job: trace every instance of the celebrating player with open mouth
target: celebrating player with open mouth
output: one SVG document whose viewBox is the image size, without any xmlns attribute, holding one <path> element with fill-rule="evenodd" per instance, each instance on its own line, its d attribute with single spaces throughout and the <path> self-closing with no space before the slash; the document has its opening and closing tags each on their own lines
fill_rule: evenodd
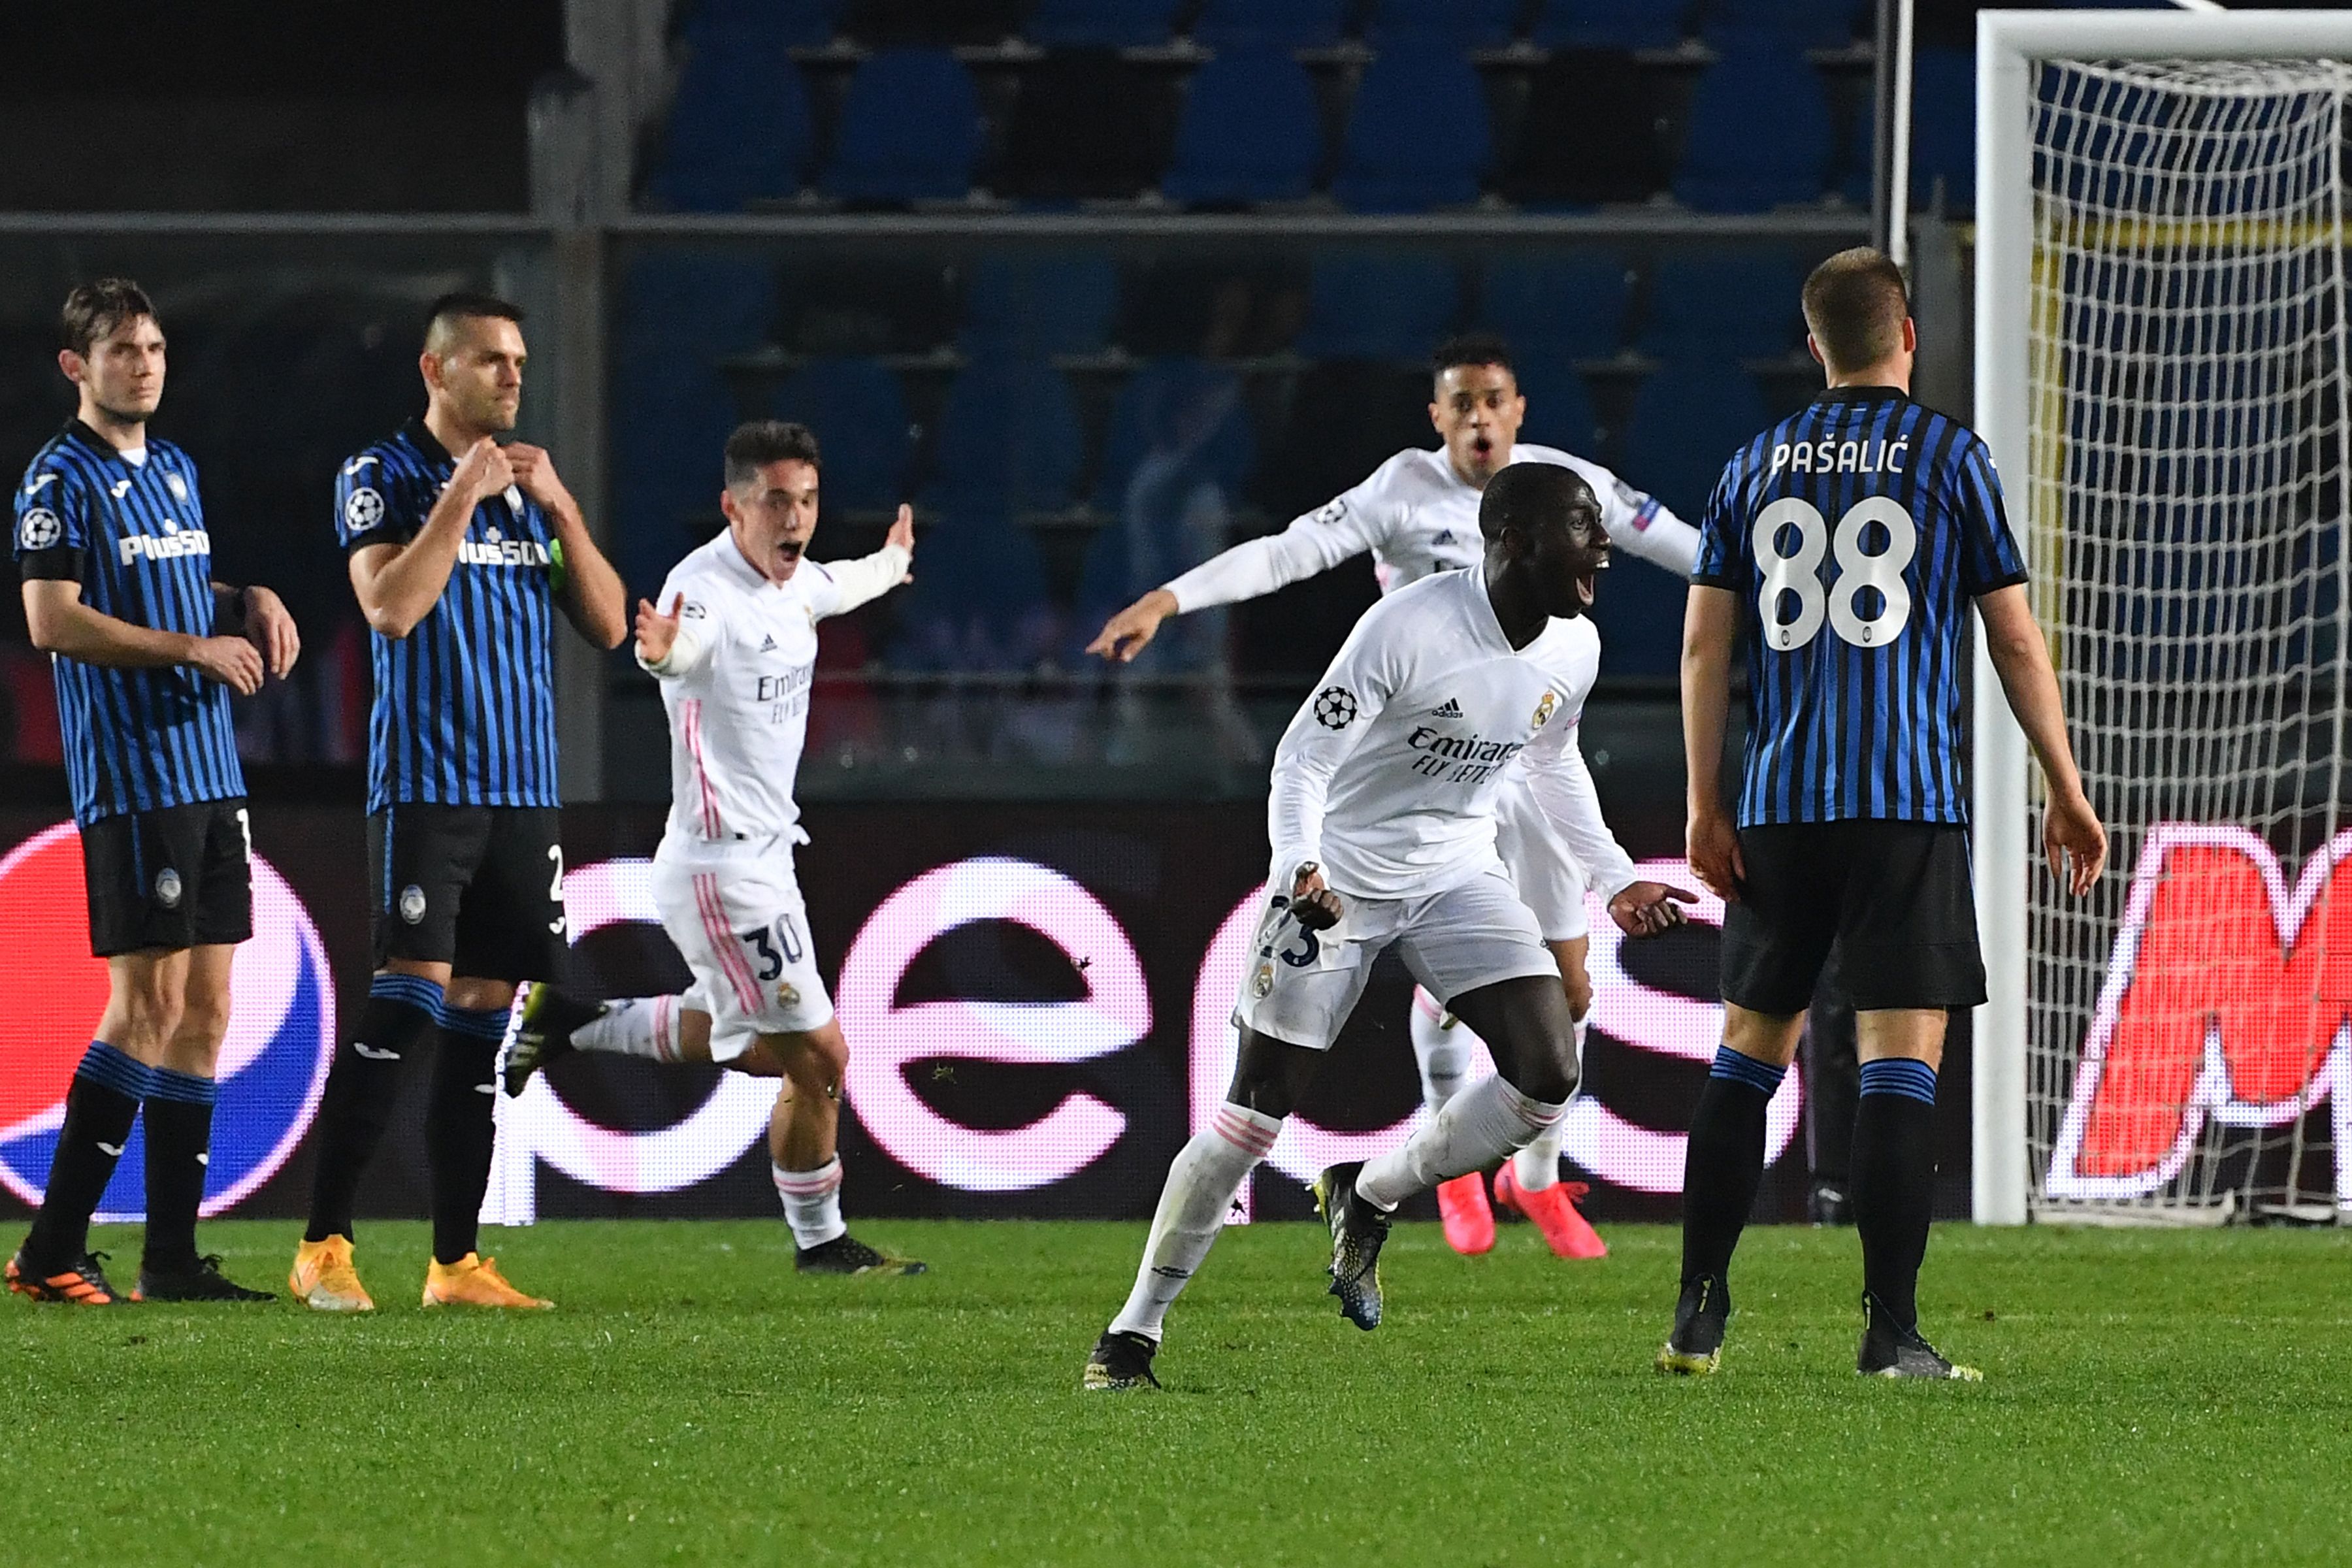
<svg viewBox="0 0 2352 1568">
<path fill-rule="evenodd" d="M 1557 1123 L 1580 1079 L 1572 1017 L 1556 960 L 1496 853 L 1496 810 L 1509 778 L 1523 767 L 1539 808 L 1587 865 L 1624 859 L 1603 821 L 1574 733 L 1597 668 L 1598 637 L 1586 616 L 1611 549 L 1599 502 L 1584 478 L 1566 467 L 1530 463 L 1505 467 L 1486 487 L 1477 516 L 1486 552 L 1480 567 L 1436 574 L 1390 595 L 1366 614 L 1282 739 L 1270 787 L 1273 899 L 1234 1016 L 1241 1033 L 1235 1078 L 1214 1119 L 1176 1156 L 1131 1295 L 1087 1362 L 1084 1386 L 1109 1391 L 1150 1384 L 1166 1312 L 1207 1253 L 1235 1196 L 1323 1062 L 1381 952 L 1394 946 L 1418 982 L 1491 1044 L 1499 1074 L 1454 1096 L 1396 1151 L 1322 1173 L 1316 1194 L 1334 1237 L 1329 1285 L 1349 1321 L 1372 1330 L 1384 1311 L 1377 1260 L 1394 1207 L 1409 1195 L 1511 1155 Z M 1651 934 L 1679 923 L 1688 892 L 1631 879 L 1611 900 L 1611 914 L 1629 934 Z"/>
<path fill-rule="evenodd" d="M 1727 904 L 1722 943 L 1725 1036 L 1695 1113 L 1687 1143 L 1681 1293 L 1659 1370 L 1698 1374 L 1716 1370 L 1731 1306 L 1725 1276 L 1762 1176 L 1767 1105 L 1790 1062 L 1818 976 L 1833 949 L 1856 1016 L 1861 1085 L 1849 1172 L 1865 1275 L 1859 1371 L 1886 1377 L 1976 1380 L 1978 1373 L 1946 1361 L 1918 1332 L 1915 1287 L 1928 1239 L 1934 1178 L 1933 1115 L 1948 1008 L 1985 1002 L 1966 828 L 1963 629 L 1973 601 L 1993 665 L 2047 781 L 2045 850 L 2079 898 L 2102 873 L 2107 843 L 2075 769 L 2051 661 L 2023 587 L 2026 578 L 1986 444 L 1959 423 L 1909 401 L 1916 335 L 1900 268 L 1877 251 L 1853 248 L 1829 258 L 1805 282 L 1802 309 L 1829 386 L 1807 409 L 1757 437 L 1727 468 L 1709 505 L 1687 612 L 1682 676 L 1691 866 Z M 1744 620 L 1749 688 L 1745 770 L 1736 827 L 1717 792 L 1733 646 Z"/>
<path fill-rule="evenodd" d="M 1476 333 L 1446 342 L 1435 353 L 1430 416 L 1444 447 L 1399 452 L 1360 484 L 1277 533 L 1242 542 L 1144 596 L 1109 620 L 1087 651 L 1132 661 L 1169 616 L 1259 597 L 1370 551 L 1382 592 L 1394 591 L 1438 572 L 1473 566 L 1482 559 L 1480 496 L 1495 474 L 1510 463 L 1557 465 L 1577 472 L 1591 487 L 1611 544 L 1685 578 L 1696 559 L 1697 532 L 1673 512 L 1597 463 L 1556 448 L 1517 442 L 1527 411 L 1507 346 L 1498 337 Z M 1612 899 L 1633 879 L 1631 862 L 1579 865 L 1516 776 L 1506 783 L 1497 811 L 1497 848 L 1554 953 L 1580 1037 L 1592 995 L 1587 967 L 1587 882 Z M 1559 1182 L 1560 1139 L 1556 1126 L 1531 1142 L 1496 1176 L 1497 1195 L 1533 1221 L 1559 1257 L 1598 1258 L 1607 1249 Z M 1433 1114 L 1468 1083 L 1483 1045 L 1474 1032 L 1418 989 L 1408 1020 L 1427 1106 Z M 1459 1253 L 1482 1254 L 1494 1247 L 1496 1228 L 1481 1173 L 1468 1173 L 1440 1186 L 1437 1198 L 1447 1240 Z"/>
<path fill-rule="evenodd" d="M 738 427 L 726 445 L 721 507 L 730 527 L 672 570 L 656 604 L 640 602 L 636 621 L 638 662 L 659 679 L 673 741 L 672 810 L 655 862 L 654 893 L 665 928 L 695 977 L 687 994 L 598 1005 L 541 984 L 527 998 L 506 1068 L 508 1092 L 520 1094 L 531 1071 L 574 1048 L 673 1061 L 715 1062 L 746 1074 L 786 1079 L 771 1118 L 772 1177 L 796 1244 L 796 1268 L 824 1273 L 922 1272 L 923 1264 L 889 1257 L 848 1234 L 841 1215 L 837 1125 L 847 1047 L 817 966 L 792 852 L 807 839 L 793 796 L 817 656 L 816 622 L 854 609 L 908 580 L 914 541 L 912 511 L 902 506 L 880 552 L 849 563 L 820 563 L 804 558 L 818 516 L 820 455 L 814 434 L 799 425 L 763 420 Z"/>
</svg>

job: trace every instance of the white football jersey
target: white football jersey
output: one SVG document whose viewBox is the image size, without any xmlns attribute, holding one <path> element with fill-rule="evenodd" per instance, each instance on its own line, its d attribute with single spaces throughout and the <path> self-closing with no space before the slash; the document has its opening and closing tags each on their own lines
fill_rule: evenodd
<svg viewBox="0 0 2352 1568">
<path fill-rule="evenodd" d="M 905 578 L 911 553 L 894 545 L 857 561 L 823 564 L 806 559 L 784 584 L 770 581 L 746 560 L 729 533 L 724 532 L 682 559 L 667 578 L 656 605 L 664 611 L 679 603 L 680 633 L 666 659 L 643 666 L 659 679 L 672 739 L 673 803 L 661 848 L 666 856 L 709 845 L 801 838 L 793 785 L 803 745 L 818 644 L 815 623 L 877 597 Z"/>
<path fill-rule="evenodd" d="M 1276 533 L 1241 542 L 1165 584 L 1183 613 L 1262 596 L 1370 550 L 1382 592 L 1391 591 L 1431 574 L 1479 563 L 1485 547 L 1477 519 L 1482 492 L 1459 477 L 1443 450 L 1408 449 L 1389 459 L 1362 482 Z M 1696 564 L 1698 531 L 1601 465 L 1556 448 L 1522 444 L 1513 447 L 1509 461 L 1555 464 L 1574 469 L 1589 483 L 1602 508 L 1602 523 L 1613 547 L 1687 578 Z"/>
<path fill-rule="evenodd" d="M 1312 860 L 1341 895 L 1392 900 L 1439 892 L 1500 863 L 1495 848 L 1495 815 L 1507 772 L 1523 767 L 1538 801 L 1605 897 L 1633 881 L 1633 863 L 1607 829 L 1574 735 L 1599 666 L 1599 635 L 1587 617 L 1553 619 L 1527 647 L 1513 650 L 1493 612 L 1482 570 L 1441 572 L 1393 592 L 1366 613 L 1283 736 L 1274 763 L 1268 809 L 1275 885 L 1286 892 L 1297 867 Z"/>
</svg>

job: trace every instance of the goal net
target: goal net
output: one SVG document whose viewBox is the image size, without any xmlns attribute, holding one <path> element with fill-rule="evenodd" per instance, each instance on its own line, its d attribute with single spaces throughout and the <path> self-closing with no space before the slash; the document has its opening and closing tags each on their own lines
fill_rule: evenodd
<svg viewBox="0 0 2352 1568">
<path fill-rule="evenodd" d="M 2346 818 L 2347 601 L 2344 107 L 2352 72 L 2331 58 L 2134 58 L 2088 55 L 2027 61 L 2031 204 L 2021 385 L 1979 385 L 1979 397 L 2021 403 L 2023 471 L 1999 444 L 2088 793 L 2112 834 L 2109 878 L 2087 900 L 2074 900 L 2039 866 L 2023 873 L 2023 1144 L 2035 1215 L 2188 1223 L 2352 1215 L 2352 873 Z"/>
</svg>

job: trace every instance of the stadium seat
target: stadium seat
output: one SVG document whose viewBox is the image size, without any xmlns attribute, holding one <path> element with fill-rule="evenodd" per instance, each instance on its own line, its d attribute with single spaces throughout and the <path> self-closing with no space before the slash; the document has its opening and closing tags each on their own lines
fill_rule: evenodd
<svg viewBox="0 0 2352 1568">
<path fill-rule="evenodd" d="M 1306 323 L 1294 346 L 1300 354 L 1318 359 L 1421 360 L 1452 329 L 1459 314 L 1460 290 L 1455 264 L 1438 254 L 1353 249 L 1319 255 L 1312 270 Z"/>
<path fill-rule="evenodd" d="M 894 604 L 898 631 L 889 646 L 889 663 L 901 669 L 965 672 L 1025 668 L 1052 650 L 1057 631 L 1043 556 L 1030 533 L 1016 525 L 1001 500 L 966 493 L 947 499 L 937 522 L 920 537 L 914 584 Z"/>
<path fill-rule="evenodd" d="M 1570 360 L 1549 354 L 1520 357 L 1516 365 L 1517 383 L 1527 404 L 1527 416 L 1520 433 L 1521 441 L 1558 447 L 1582 457 L 1594 458 L 1598 448 L 1598 420 L 1586 383 Z"/>
<path fill-rule="evenodd" d="M 688 32 L 687 58 L 664 136 L 662 157 L 648 187 L 656 204 L 671 211 L 738 212 L 754 199 L 788 199 L 801 191 L 811 149 L 811 123 L 803 84 L 784 40 L 765 32 L 711 26 Z"/>
<path fill-rule="evenodd" d="M 1059 50 L 1022 68 L 1018 92 L 1004 122 L 1001 171 L 992 183 L 998 194 L 1030 204 L 1066 205 L 1087 199 L 1133 200 L 1153 190 L 1166 164 L 1175 116 L 1176 77 L 1160 65 L 1126 60 L 1108 47 Z"/>
<path fill-rule="evenodd" d="M 1729 50 L 1703 75 L 1694 93 L 1681 169 L 1674 184 L 1675 195 L 1686 205 L 1706 212 L 1762 212 L 1782 204 L 1817 202 L 1824 192 L 1833 140 L 1830 110 L 1819 75 L 1801 52 L 1747 33 L 1736 53 Z"/>
<path fill-rule="evenodd" d="M 1533 42 L 1544 48 L 1623 50 L 1673 47 L 1681 42 L 1692 0 L 1544 0 L 1532 30 Z"/>
<path fill-rule="evenodd" d="M 1030 41 L 1052 48 L 1111 49 L 1162 44 L 1168 40 L 1179 0 L 1043 0 L 1023 28 Z"/>
<path fill-rule="evenodd" d="M 1657 130 L 1664 111 L 1653 79 L 1623 53 L 1578 48 L 1559 50 L 1531 75 L 1527 106 L 1516 142 L 1506 153 L 1496 184 L 1501 195 L 1530 208 L 1577 209 L 1606 203 L 1645 202 L 1666 186 L 1668 171 Z"/>
<path fill-rule="evenodd" d="M 1149 458 L 1181 455 L 1231 493 L 1238 494 L 1255 459 L 1255 434 L 1241 379 L 1232 369 L 1193 357 L 1156 359 L 1123 384 L 1113 405 L 1105 448 L 1094 490 L 1094 505 L 1103 510 L 1118 510 L 1138 468 Z"/>
<path fill-rule="evenodd" d="M 1289 49 L 1327 47 L 1339 43 L 1344 30 L 1350 0 L 1207 0 L 1191 26 L 1191 36 L 1202 45 L 1217 51 L 1248 48 Z"/>
<path fill-rule="evenodd" d="M 1118 277 L 1109 256 L 1097 251 L 991 251 L 976 263 L 966 297 L 961 342 L 966 352 L 978 356 L 1040 358 L 1098 353 L 1105 347 L 1118 304 Z"/>
<path fill-rule="evenodd" d="M 961 45 L 992 46 L 1019 35 L 1025 0 L 850 0 L 840 18 L 840 30 L 861 44 L 881 49 L 920 47 L 947 47 Z"/>
<path fill-rule="evenodd" d="M 1013 509 L 1055 510 L 1070 506 L 1083 457 L 1083 433 L 1070 389 L 1059 372 L 1034 361 L 991 359 L 975 362 L 951 383 L 940 416 L 927 497 L 941 503 L 949 498 L 982 498 Z"/>
<path fill-rule="evenodd" d="M 622 290 L 617 338 L 620 353 L 639 343 L 655 352 L 667 345 L 699 351 L 707 356 L 756 346 L 767 338 L 775 320 L 777 291 L 775 268 L 767 260 L 740 253 L 689 250 L 665 247 L 641 249 L 629 263 Z"/>
<path fill-rule="evenodd" d="M 756 35 L 765 42 L 786 47 L 819 47 L 832 41 L 843 0 L 699 0 L 688 25 L 689 38 L 697 29 L 714 28 L 739 36 Z"/>
<path fill-rule="evenodd" d="M 1411 46 L 1417 37 L 1441 35 L 1454 49 L 1499 47 L 1510 43 L 1521 6 L 1518 0 L 1376 0 L 1368 31 L 1368 42 L 1378 51 Z"/>
<path fill-rule="evenodd" d="M 1426 412 L 1431 392 L 1428 371 L 1388 362 L 1336 360 L 1312 364 L 1299 376 L 1287 419 L 1251 481 L 1252 495 L 1277 524 L 1318 507 L 1367 477 L 1377 467 L 1405 447 L 1433 448 L 1438 443 Z"/>
<path fill-rule="evenodd" d="M 1387 49 L 1366 72 L 1352 102 L 1333 194 L 1348 207 L 1361 212 L 1414 212 L 1473 202 L 1493 158 L 1493 142 L 1487 99 L 1478 77 L 1452 39 L 1423 33 Z"/>
<path fill-rule="evenodd" d="M 1286 55 L 1266 50 L 1222 54 L 1194 73 L 1189 83 L 1177 128 L 1171 162 L 1161 189 L 1171 201 L 1198 205 L 1234 205 L 1304 197 L 1310 192 L 1321 154 L 1320 121 L 1311 81 L 1303 68 Z"/>
<path fill-rule="evenodd" d="M 1505 255 L 1488 262 L 1482 280 L 1480 325 L 1502 336 L 1517 355 L 1597 359 L 1616 353 L 1622 340 L 1630 283 L 1624 261 L 1613 255 L 1548 253 Z"/>
<path fill-rule="evenodd" d="M 1843 47 L 1871 29 L 1871 0 L 1709 0 L 1704 35 L 1712 45 L 1727 36 L 1753 31 L 1775 34 L 1796 48 Z"/>
<path fill-rule="evenodd" d="M 866 58 L 853 75 L 843 101 L 833 158 L 823 183 L 827 192 L 847 202 L 899 205 L 919 200 L 967 196 L 984 134 L 976 86 L 963 66 L 943 48 L 886 49 Z"/>
<path fill-rule="evenodd" d="M 1801 348 L 1804 339 L 1799 298 L 1804 274 L 1792 255 L 1780 250 L 1726 250 L 1673 256 L 1658 264 L 1653 275 L 1646 324 L 1640 343 L 1648 352 L 1668 359 L 1769 357 Z"/>
<path fill-rule="evenodd" d="M 906 480 L 910 445 L 910 421 L 897 375 L 877 361 L 862 357 L 816 360 L 798 370 L 777 390 L 772 405 L 774 416 L 808 425 L 819 437 L 823 460 L 822 496 L 827 510 L 890 508 L 908 497 Z"/>
</svg>

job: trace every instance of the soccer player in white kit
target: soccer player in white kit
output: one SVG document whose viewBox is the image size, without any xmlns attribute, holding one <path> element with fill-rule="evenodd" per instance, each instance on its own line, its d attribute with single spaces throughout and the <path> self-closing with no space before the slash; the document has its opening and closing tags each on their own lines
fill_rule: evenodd
<svg viewBox="0 0 2352 1568">
<path fill-rule="evenodd" d="M 848 1234 L 840 1210 L 841 1167 L 835 1144 L 847 1048 L 816 964 L 792 851 L 807 839 L 792 791 L 804 742 L 821 619 L 850 611 L 908 580 L 913 543 L 912 512 L 903 505 L 881 551 L 854 562 L 820 563 L 803 559 L 818 515 L 819 453 L 814 434 L 798 425 L 760 420 L 738 427 L 725 446 L 724 532 L 687 556 L 669 574 L 656 603 L 639 602 L 635 623 L 638 663 L 659 679 L 672 739 L 673 806 L 654 863 L 653 888 L 663 925 L 694 975 L 686 994 L 595 1005 L 541 984 L 527 998 L 505 1072 L 509 1094 L 520 1094 L 531 1071 L 573 1048 L 703 1063 L 786 1080 L 770 1121 L 772 1176 L 796 1243 L 796 1268 L 826 1273 L 922 1272 L 923 1264 L 888 1257 Z"/>
<path fill-rule="evenodd" d="M 1451 340 L 1436 352 L 1431 417 L 1444 447 L 1400 452 L 1361 483 L 1280 531 L 1241 542 L 1155 590 L 1111 618 L 1087 651 L 1122 661 L 1132 660 L 1168 616 L 1258 597 L 1370 551 L 1383 593 L 1480 560 L 1479 498 L 1495 472 L 1510 463 L 1552 464 L 1575 470 L 1593 491 L 1612 545 L 1686 579 L 1696 566 L 1697 530 L 1600 465 L 1557 448 L 1516 443 L 1526 411 L 1505 343 L 1489 334 Z M 1592 999 L 1586 966 L 1586 883 L 1611 898 L 1633 880 L 1633 865 L 1620 853 L 1581 862 L 1559 841 L 1522 784 L 1512 784 L 1498 807 L 1498 848 L 1554 952 L 1580 1031 Z M 1496 1178 L 1496 1197 L 1535 1222 L 1556 1255 L 1575 1258 L 1602 1257 L 1606 1247 L 1573 1205 L 1583 1187 L 1559 1185 L 1560 1137 L 1556 1128 L 1526 1147 Z M 1486 1053 L 1475 1033 L 1446 1015 L 1425 990 L 1417 990 L 1409 1023 L 1426 1102 L 1433 1113 L 1467 1083 Z M 1465 1255 L 1489 1251 L 1496 1233 L 1482 1175 L 1470 1172 L 1437 1189 L 1447 1242 Z"/>
<path fill-rule="evenodd" d="M 1241 1047 L 1227 1100 L 1172 1163 L 1132 1292 L 1089 1356 L 1082 1385 L 1103 1391 L 1157 1385 L 1151 1369 L 1167 1310 L 1202 1263 L 1240 1189 L 1323 1062 L 1381 952 L 1394 946 L 1418 981 L 1491 1044 L 1498 1073 L 1453 1097 L 1396 1151 L 1322 1173 L 1315 1190 L 1334 1237 L 1329 1286 L 1347 1319 L 1370 1331 L 1383 1315 L 1377 1258 L 1392 1211 L 1408 1195 L 1510 1155 L 1558 1122 L 1580 1077 L 1572 1018 L 1555 958 L 1496 851 L 1496 815 L 1512 778 L 1523 771 L 1539 810 L 1587 857 L 1614 847 L 1573 734 L 1598 667 L 1599 639 L 1585 614 L 1611 546 L 1590 484 L 1564 466 L 1508 465 L 1488 484 L 1479 510 L 1486 557 L 1476 568 L 1436 574 L 1390 595 L 1365 615 L 1280 742 L 1268 798 L 1274 897 L 1234 1012 Z M 1633 880 L 1612 898 L 1611 914 L 1629 934 L 1652 934 L 1679 923 L 1688 891 Z"/>
</svg>

